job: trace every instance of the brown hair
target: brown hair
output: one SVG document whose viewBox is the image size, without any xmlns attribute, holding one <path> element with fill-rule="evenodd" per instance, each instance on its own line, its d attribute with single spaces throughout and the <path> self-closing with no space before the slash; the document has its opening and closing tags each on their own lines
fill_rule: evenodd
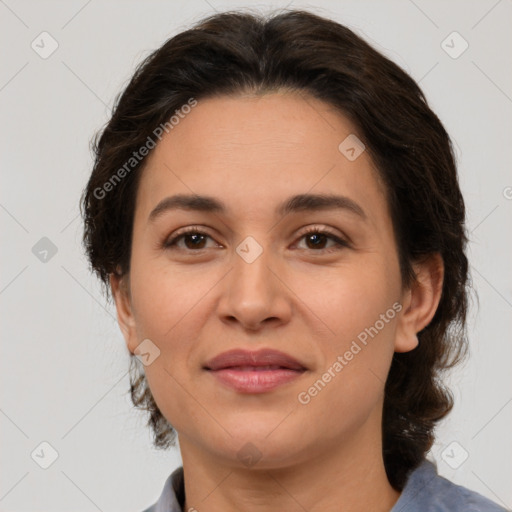
<svg viewBox="0 0 512 512">
<path fill-rule="evenodd" d="M 425 96 L 412 78 L 347 27 L 309 12 L 296 10 L 264 16 L 237 11 L 215 14 L 171 38 L 141 63 L 124 92 L 117 97 L 110 121 L 94 140 L 95 164 L 81 203 L 85 223 L 84 243 L 92 268 L 104 282 L 108 297 L 108 278 L 111 273 L 128 274 L 129 268 L 134 211 L 137 185 L 145 160 L 134 162 L 132 171 L 125 164 L 173 114 L 191 99 L 245 93 L 263 94 L 270 91 L 290 90 L 311 95 L 333 106 L 352 122 L 385 183 L 396 239 L 404 285 L 410 285 L 415 278 L 412 263 L 432 253 L 440 253 L 444 262 L 445 275 L 440 303 L 433 319 L 418 335 L 420 345 L 409 353 L 395 353 L 386 383 L 382 423 L 384 463 L 390 483 L 398 490 L 402 489 L 408 473 L 419 464 L 433 444 L 435 424 L 449 413 L 453 405 L 452 394 L 439 382 L 440 373 L 460 361 L 466 353 L 466 315 L 468 295 L 468 264 L 466 256 L 465 208 L 459 185 L 451 141 L 441 122 L 428 106 Z M 175 432 L 157 407 L 136 358 L 132 355 L 130 370 L 132 403 L 148 412 L 156 448 L 166 448 L 174 444 Z M 112 184 L 105 199 L 105 184 Z"/>
</svg>

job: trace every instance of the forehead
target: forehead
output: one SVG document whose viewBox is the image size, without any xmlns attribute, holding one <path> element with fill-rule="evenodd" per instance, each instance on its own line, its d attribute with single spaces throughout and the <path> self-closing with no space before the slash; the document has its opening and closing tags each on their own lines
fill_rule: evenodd
<svg viewBox="0 0 512 512">
<path fill-rule="evenodd" d="M 383 190 L 369 155 L 359 146 L 356 131 L 353 125 L 330 105 L 301 93 L 276 92 L 260 96 L 248 95 L 209 98 L 198 102 L 162 139 L 148 157 L 139 187 L 137 205 L 146 213 L 167 195 L 178 193 L 196 193 L 225 198 L 225 202 L 235 210 L 256 210 L 282 202 L 283 197 L 307 192 L 322 193 L 342 193 L 364 202 L 383 201 Z M 353 159 L 354 153 L 346 153 L 353 146 L 357 157 Z"/>
<path fill-rule="evenodd" d="M 199 100 L 197 105 L 164 137 L 160 146 L 155 152 L 156 157 L 165 150 L 167 145 L 174 145 L 172 152 L 177 157 L 181 156 L 182 150 L 187 152 L 187 159 L 191 158 L 189 151 L 192 144 L 198 153 L 193 156 L 199 159 L 209 156 L 217 156 L 224 150 L 226 157 L 242 160 L 246 167 L 251 163 L 245 160 L 246 155 L 257 156 L 259 161 L 266 161 L 269 166 L 274 159 L 281 163 L 285 158 L 291 162 L 300 162 L 304 156 L 318 160 L 321 153 L 325 159 L 339 154 L 339 143 L 348 136 L 355 133 L 355 129 L 347 119 L 335 111 L 333 107 L 303 93 L 276 92 L 257 96 L 253 95 L 223 96 Z M 263 148 L 271 152 L 260 153 Z"/>
</svg>

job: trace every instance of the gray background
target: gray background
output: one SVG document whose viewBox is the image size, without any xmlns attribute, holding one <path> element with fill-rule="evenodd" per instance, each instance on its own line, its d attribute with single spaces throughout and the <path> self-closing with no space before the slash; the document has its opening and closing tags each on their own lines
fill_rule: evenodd
<svg viewBox="0 0 512 512">
<path fill-rule="evenodd" d="M 0 191 L 0 219 L 2 230 L 0 301 L 2 343 L 0 413 L 2 460 L 0 467 L 0 511 L 112 511 L 141 510 L 156 500 L 168 475 L 181 462 L 177 448 L 167 453 L 153 449 L 143 414 L 132 409 L 128 393 L 128 354 L 111 306 L 107 305 L 82 253 L 78 200 L 91 168 L 90 138 L 106 122 L 115 96 L 127 82 L 138 62 L 170 37 L 211 12 L 247 6 L 266 10 L 270 7 L 304 7 L 348 25 L 416 78 L 455 142 L 463 190 L 468 208 L 471 272 L 481 305 L 474 303 L 470 314 L 471 360 L 449 377 L 457 401 L 454 411 L 439 429 L 437 442 L 430 455 L 438 461 L 439 473 L 512 508 L 511 467 L 511 333 L 512 281 L 510 272 L 512 203 L 511 147 L 512 79 L 512 1 L 359 1 L 275 2 L 268 4 L 209 0 L 165 1 L 120 1 L 78 0 L 59 2 L 0 0 L 2 61 L 0 80 L 2 183 Z M 52 448 L 59 456 L 46 470 L 39 466 L 52 462 Z M 59 44 L 53 54 L 47 56 L 53 41 Z"/>
</svg>

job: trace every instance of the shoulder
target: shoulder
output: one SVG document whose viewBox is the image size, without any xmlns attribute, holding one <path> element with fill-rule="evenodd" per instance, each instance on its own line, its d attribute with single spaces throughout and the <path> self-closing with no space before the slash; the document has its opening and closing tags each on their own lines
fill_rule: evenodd
<svg viewBox="0 0 512 512">
<path fill-rule="evenodd" d="M 155 503 L 141 512 L 182 512 L 182 507 L 184 492 L 183 467 L 181 466 L 174 470 L 165 482 L 161 495 Z"/>
<path fill-rule="evenodd" d="M 421 512 L 425 511 L 434 512 L 503 512 L 507 510 L 478 493 L 467 488 L 456 484 L 438 474 L 436 466 L 426 458 L 409 476 L 405 486 L 399 499 L 390 512 Z"/>
</svg>

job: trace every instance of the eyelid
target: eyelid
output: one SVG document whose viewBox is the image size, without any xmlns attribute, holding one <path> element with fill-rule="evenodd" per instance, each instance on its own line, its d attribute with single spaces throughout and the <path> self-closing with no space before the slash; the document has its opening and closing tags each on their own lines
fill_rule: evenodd
<svg viewBox="0 0 512 512">
<path fill-rule="evenodd" d="M 302 231 L 300 233 L 298 236 L 301 237 L 310 233 L 319 233 L 326 234 L 335 238 L 343 238 L 349 240 L 347 236 L 341 232 L 339 234 L 329 227 L 330 226 L 319 224 L 309 226 Z"/>
</svg>

